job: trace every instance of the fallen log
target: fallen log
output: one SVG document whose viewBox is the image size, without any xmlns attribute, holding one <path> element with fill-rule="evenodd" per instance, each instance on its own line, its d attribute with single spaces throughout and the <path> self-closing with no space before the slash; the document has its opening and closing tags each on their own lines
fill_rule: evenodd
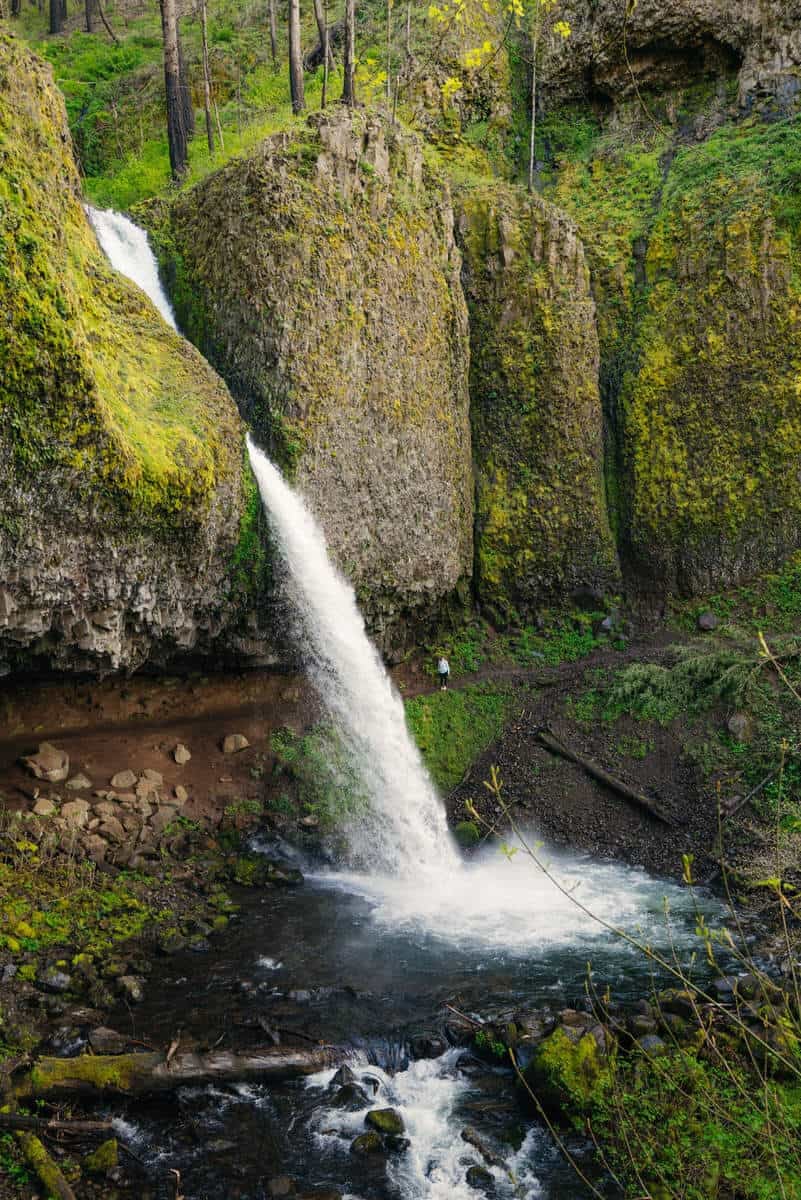
<svg viewBox="0 0 801 1200">
<path fill-rule="evenodd" d="M 202 1054 L 192 1052 L 176 1053 L 168 1063 L 166 1054 L 160 1052 L 127 1054 L 115 1056 L 83 1055 L 73 1058 L 42 1057 L 35 1062 L 29 1075 L 13 1085 L 17 1099 L 39 1097 L 96 1099 L 108 1095 L 139 1095 L 176 1089 L 186 1085 L 251 1081 L 277 1083 L 299 1078 L 342 1063 L 348 1055 L 344 1049 L 331 1046 L 298 1049 L 271 1046 L 241 1053 L 219 1051 Z"/>
<path fill-rule="evenodd" d="M 756 796 L 778 773 L 780 768 L 776 767 L 754 787 L 750 791 L 721 813 L 721 821 L 727 821 L 731 819 L 736 815 L 749 803 L 753 800 Z"/>
<path fill-rule="evenodd" d="M 48 1197 L 54 1197 L 58 1200 L 76 1200 L 75 1193 L 41 1142 L 34 1134 L 27 1132 L 17 1132 L 15 1136 L 29 1166 L 45 1188 Z"/>
<path fill-rule="evenodd" d="M 536 735 L 538 739 L 549 751 L 582 767 L 586 773 L 606 787 L 615 792 L 631 803 L 641 808 L 665 825 L 675 827 L 675 822 L 660 810 L 657 804 L 643 793 L 637 791 L 610 774 L 593 761 L 582 756 L 567 746 L 548 729 L 539 729 Z"/>
<path fill-rule="evenodd" d="M 12 1113 L 6 1113 L 0 1112 L 0 1131 L 5 1129 L 34 1132 L 42 1134 L 55 1133 L 66 1133 L 78 1135 L 97 1134 L 107 1134 L 112 1128 L 112 1122 L 108 1120 L 64 1120 L 43 1118 Z"/>
</svg>

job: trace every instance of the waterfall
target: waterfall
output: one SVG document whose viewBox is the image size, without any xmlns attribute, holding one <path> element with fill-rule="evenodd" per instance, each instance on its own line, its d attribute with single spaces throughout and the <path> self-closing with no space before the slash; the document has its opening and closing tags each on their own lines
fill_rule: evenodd
<svg viewBox="0 0 801 1200">
<path fill-rule="evenodd" d="M 249 438 L 248 445 L 252 464 L 265 508 L 287 567 L 287 591 L 299 620 L 299 643 L 307 669 L 346 746 L 368 801 L 367 809 L 356 816 L 349 831 L 351 844 L 360 862 L 375 870 L 409 876 L 455 864 L 458 860 L 448 834 L 443 808 L 406 727 L 403 704 L 367 634 L 352 587 L 334 566 L 327 551 L 324 534 L 300 496 L 288 486 L 276 468 Z"/>
<path fill-rule="evenodd" d="M 157 264 L 145 232 L 126 217 L 112 210 L 99 210 L 87 205 L 86 211 L 101 247 L 114 268 L 135 283 L 150 299 L 170 326 L 177 329 L 172 307 L 161 285 Z"/>
<path fill-rule="evenodd" d="M 353 813 L 347 833 L 352 860 L 362 867 L 412 878 L 460 865 L 448 832 L 443 808 L 406 726 L 403 704 L 368 636 L 352 588 L 330 560 L 323 532 L 299 494 L 290 488 L 270 460 L 247 438 L 250 458 L 265 509 L 287 570 L 286 592 L 297 617 L 298 646 L 305 666 L 338 730 L 364 805 Z M 121 214 L 86 208 L 100 245 L 114 267 L 140 286 L 171 325 L 176 328 L 173 312 L 159 281 L 157 265 L 145 232 Z"/>
</svg>

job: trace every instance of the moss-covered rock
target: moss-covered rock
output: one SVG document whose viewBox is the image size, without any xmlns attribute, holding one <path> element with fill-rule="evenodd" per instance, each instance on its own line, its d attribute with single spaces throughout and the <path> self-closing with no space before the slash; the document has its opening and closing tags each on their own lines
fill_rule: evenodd
<svg viewBox="0 0 801 1200">
<path fill-rule="evenodd" d="M 603 1084 L 605 1067 L 599 1046 L 591 1033 L 585 1033 L 579 1037 L 573 1036 L 579 1032 L 559 1027 L 539 1044 L 524 1074 L 525 1083 L 545 1111 L 550 1116 L 575 1120 L 590 1112 Z"/>
<path fill-rule="evenodd" d="M 793 120 L 769 129 L 757 124 L 721 130 L 701 146 L 683 150 L 672 164 L 648 243 L 642 315 L 634 345 L 635 363 L 624 378 L 620 403 L 623 455 L 623 485 L 628 501 L 627 528 L 632 564 L 642 584 L 689 594 L 708 592 L 776 567 L 801 545 L 801 292 L 798 277 L 798 233 L 801 208 L 796 190 L 785 191 L 801 154 L 801 131 Z"/>
<path fill-rule="evenodd" d="M 549 205 L 505 184 L 466 187 L 459 192 L 459 236 L 465 261 L 465 282 L 471 325 L 471 409 L 476 476 L 476 586 L 480 602 L 496 616 L 506 620 L 525 615 L 579 587 L 610 588 L 618 579 L 616 555 L 606 514 L 603 478 L 603 430 L 598 384 L 599 355 L 595 316 L 582 244 L 571 221 Z"/>
<path fill-rule="evenodd" d="M 421 142 L 375 116 L 332 111 L 314 117 L 295 139 L 283 134 L 266 140 L 251 156 L 233 162 L 177 198 L 156 232 L 183 328 L 224 375 L 270 453 L 295 480 L 322 523 L 334 556 L 355 586 L 363 609 L 385 650 L 400 648 L 414 624 L 432 618 L 469 577 L 472 558 L 472 491 L 467 387 L 468 333 L 448 189 L 423 161 Z"/>
<path fill-rule="evenodd" d="M 84 1159 L 84 1166 L 91 1174 L 104 1174 L 118 1165 L 118 1144 L 116 1138 L 110 1138 L 102 1143 Z"/>
<path fill-rule="evenodd" d="M 45 66 L 10 37 L 0 36 L 0 419 L 0 457 L 0 670 L 35 661 L 47 666 L 88 668 L 129 666 L 206 646 L 233 615 L 231 571 L 244 507 L 242 435 L 239 417 L 226 389 L 202 358 L 167 326 L 141 292 L 110 269 L 84 214 L 62 101 Z"/>
</svg>

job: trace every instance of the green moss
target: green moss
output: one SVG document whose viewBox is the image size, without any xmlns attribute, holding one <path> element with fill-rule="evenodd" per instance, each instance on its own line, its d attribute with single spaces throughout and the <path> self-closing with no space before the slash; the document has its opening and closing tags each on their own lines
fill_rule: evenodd
<svg viewBox="0 0 801 1200">
<path fill-rule="evenodd" d="M 118 1145 L 115 1137 L 106 1140 L 84 1159 L 84 1168 L 92 1174 L 104 1174 L 118 1165 Z"/>
<path fill-rule="evenodd" d="M 582 1118 L 591 1112 L 593 1105 L 601 1093 L 606 1074 L 606 1068 L 597 1044 L 589 1032 L 574 1040 L 560 1027 L 539 1044 L 524 1075 L 526 1083 L 547 1113 L 570 1119 L 579 1127 L 583 1126 Z"/>
<path fill-rule="evenodd" d="M 29 1166 L 46 1190 L 47 1195 L 51 1197 L 63 1195 L 63 1187 L 64 1177 L 40 1140 L 32 1134 L 20 1131 L 15 1135 L 20 1146 L 25 1159 Z"/>
<path fill-rule="evenodd" d="M 458 784 L 479 754 L 498 737 L 519 703 L 511 691 L 487 685 L 474 685 L 456 690 L 439 691 L 407 701 L 405 706 L 408 725 L 422 754 L 427 767 L 437 785 L 446 793 Z"/>
<path fill-rule="evenodd" d="M 602 423 L 597 371 L 597 342 L 587 276 L 574 230 L 555 211 L 508 186 L 484 184 L 459 188 L 460 231 L 471 325 L 471 414 L 477 474 L 476 501 L 476 580 L 480 599 L 494 619 L 512 623 L 582 584 L 609 585 L 616 579 L 616 560 L 605 508 L 602 468 Z"/>
<path fill-rule="evenodd" d="M 84 1055 L 67 1059 L 41 1058 L 32 1066 L 29 1089 L 31 1094 L 39 1097 L 58 1091 L 62 1086 L 77 1082 L 88 1085 L 98 1092 L 124 1092 L 130 1089 L 131 1079 L 135 1078 L 140 1065 L 135 1054 L 114 1055 L 116 1056 Z"/>
<path fill-rule="evenodd" d="M 462 848 L 468 849 L 474 846 L 480 841 L 481 837 L 480 829 L 474 821 L 462 821 L 453 827 L 453 833 L 457 841 Z"/>
<path fill-rule="evenodd" d="M 202 519 L 221 480 L 236 478 L 239 467 L 239 423 L 226 392 L 199 357 L 166 325 L 136 289 L 112 271 L 98 247 L 80 205 L 79 184 L 65 133 L 63 109 L 45 69 L 12 39 L 0 35 L 0 78 L 6 98 L 0 116 L 3 171 L 0 181 L 0 357 L 6 365 L 0 387 L 0 418 L 9 468 L 19 487 L 60 474 L 82 496 L 91 492 L 108 517 L 137 527 L 175 532 Z"/>
</svg>

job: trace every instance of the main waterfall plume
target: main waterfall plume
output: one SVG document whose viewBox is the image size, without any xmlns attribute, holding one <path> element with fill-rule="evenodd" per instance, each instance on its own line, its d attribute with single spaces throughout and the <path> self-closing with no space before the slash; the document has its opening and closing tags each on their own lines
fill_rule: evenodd
<svg viewBox="0 0 801 1200">
<path fill-rule="evenodd" d="M 262 499 L 287 568 L 287 592 L 299 619 L 298 642 L 308 670 L 345 744 L 368 804 L 351 824 L 350 839 L 355 855 L 362 864 L 381 871 L 413 875 L 458 862 L 448 834 L 442 805 L 407 730 L 402 702 L 367 634 L 352 587 L 332 564 L 321 529 L 299 495 L 288 486 L 277 469 L 248 438 L 248 449 Z"/>
<path fill-rule="evenodd" d="M 448 833 L 443 807 L 407 730 L 403 704 L 365 630 L 353 590 L 329 558 L 324 535 L 302 498 L 290 488 L 262 451 L 248 438 L 249 455 L 265 509 L 286 567 L 286 593 L 296 615 L 297 648 L 344 745 L 362 803 L 347 828 L 351 862 L 376 871 L 410 877 L 460 865 Z M 172 327 L 176 328 L 173 311 L 160 283 L 157 264 L 144 231 L 119 213 L 87 209 L 99 242 L 113 266 L 142 288 Z"/>
</svg>

